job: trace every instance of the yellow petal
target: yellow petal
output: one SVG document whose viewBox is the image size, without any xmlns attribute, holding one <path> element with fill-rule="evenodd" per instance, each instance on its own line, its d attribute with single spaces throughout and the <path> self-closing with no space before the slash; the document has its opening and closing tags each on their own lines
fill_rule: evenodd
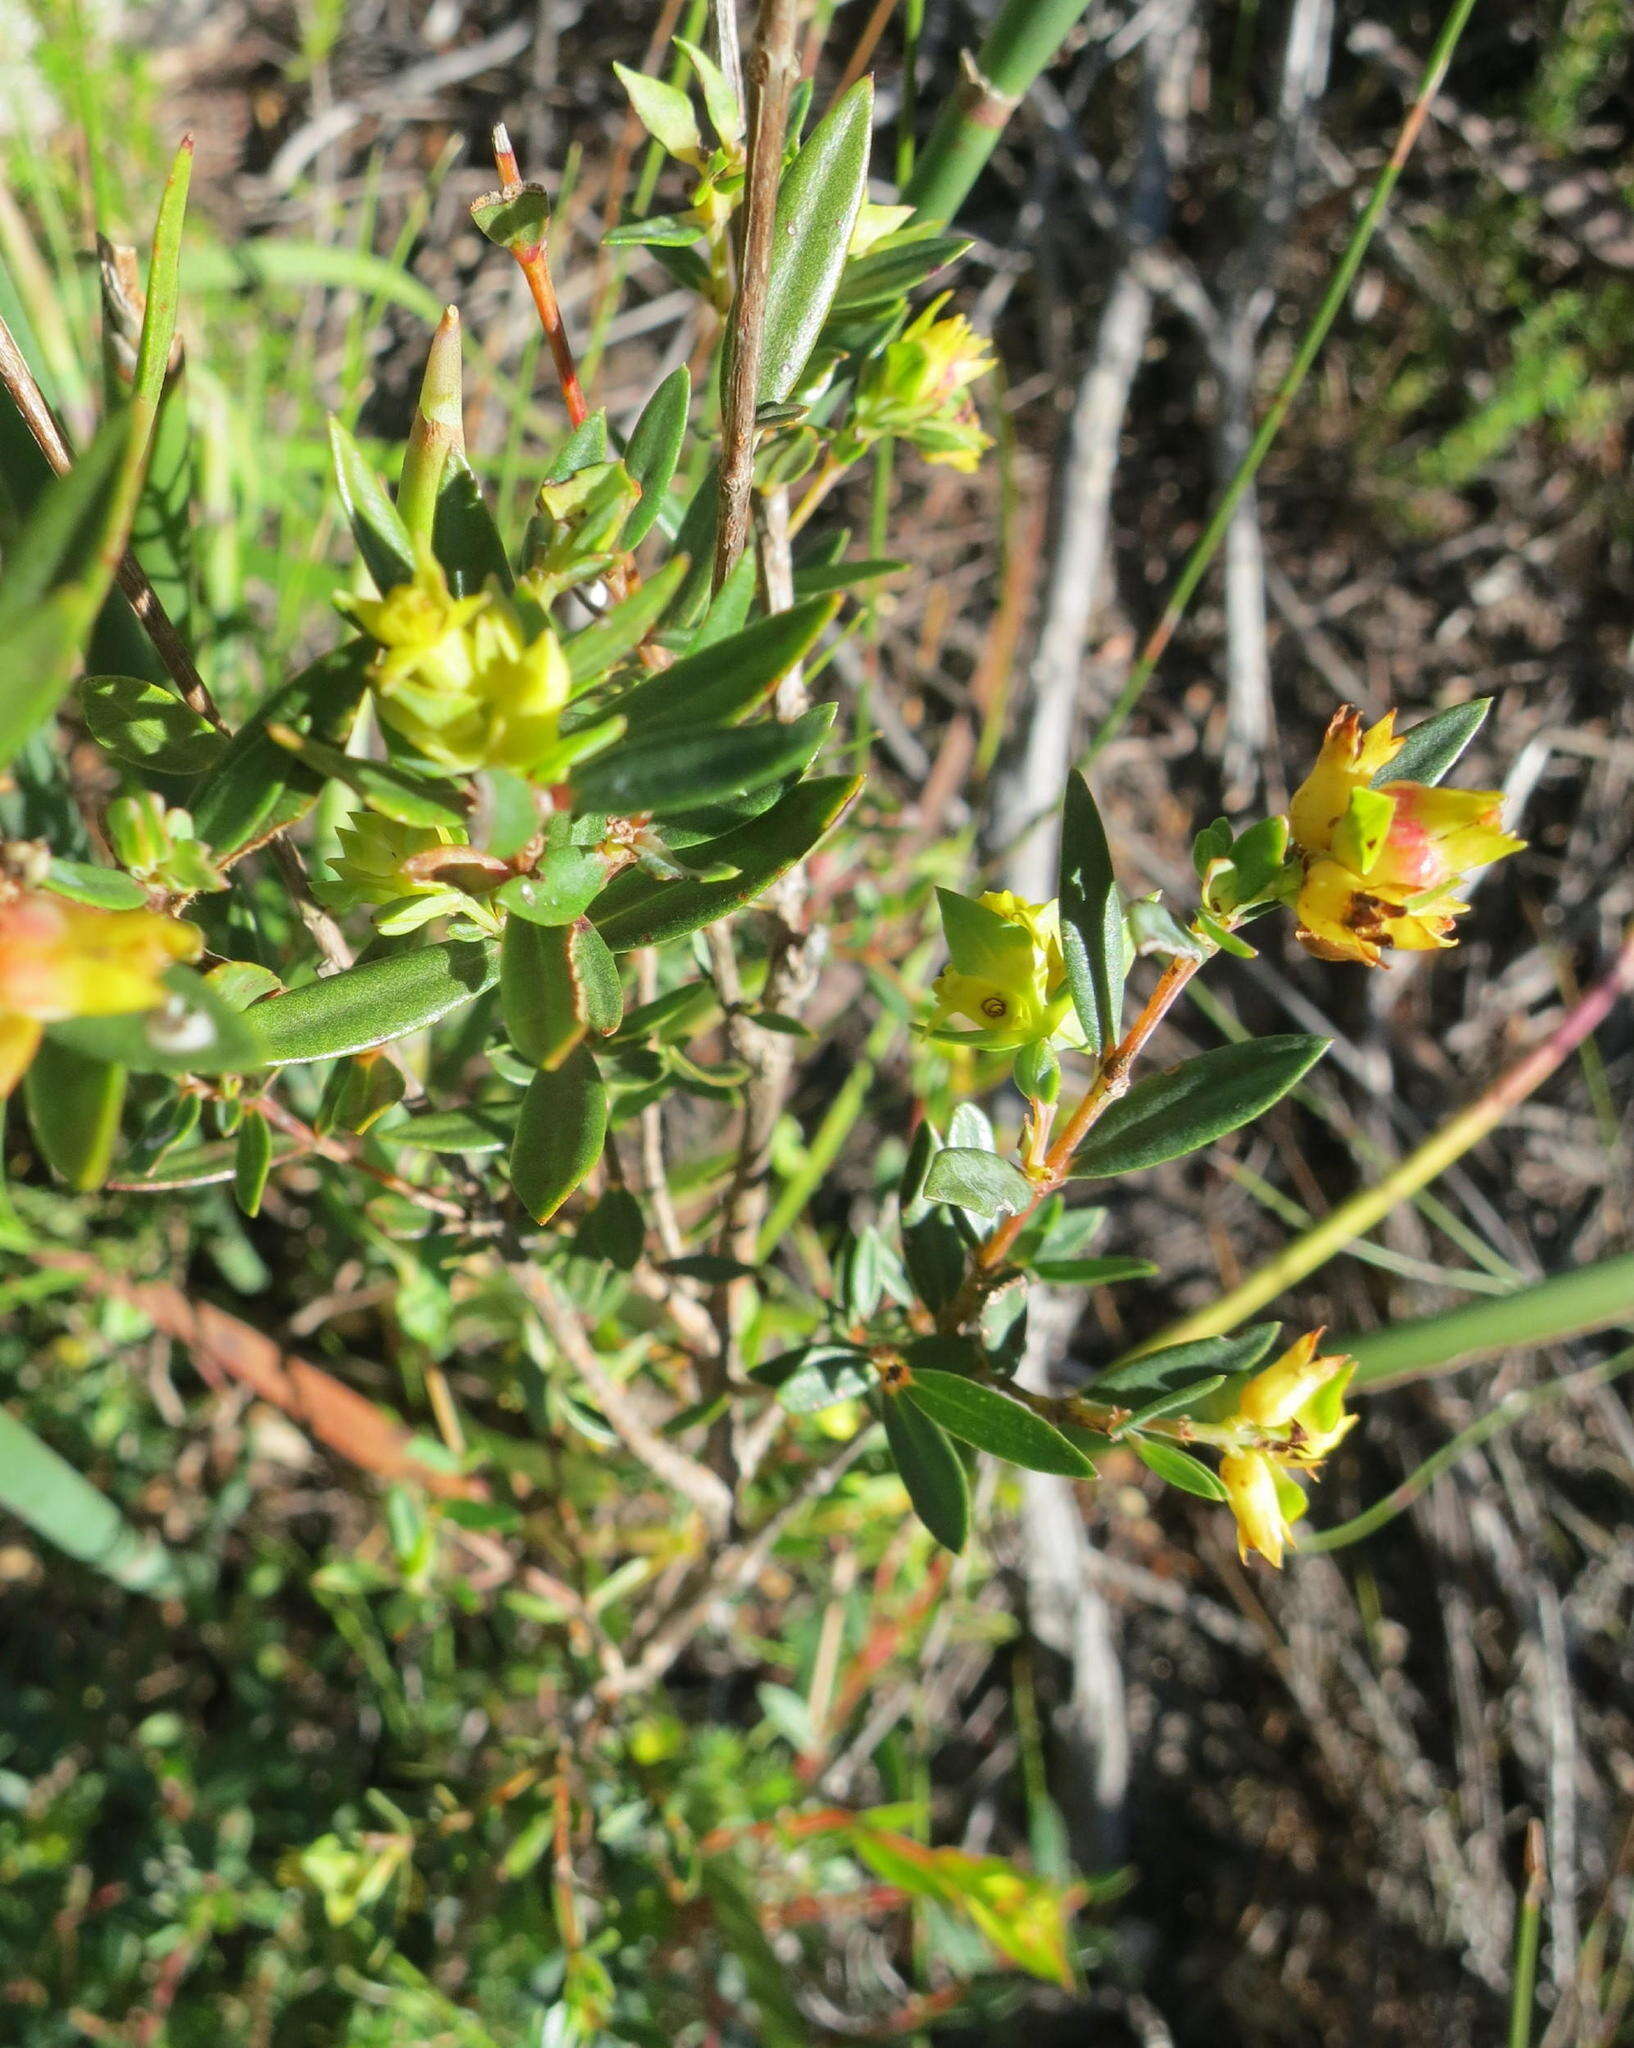
<svg viewBox="0 0 1634 2048">
<path fill-rule="evenodd" d="M 1265 1453 L 1253 1449 L 1227 1453 L 1222 1460 L 1219 1474 L 1237 1525 L 1239 1557 L 1246 1562 L 1251 1552 L 1258 1551 L 1276 1568 L 1281 1567 L 1288 1534 L 1275 1468 Z"/>
<path fill-rule="evenodd" d="M 36 1020 L 13 1013 L 0 1013 L 0 1102 L 10 1095 L 33 1058 L 43 1034 L 43 1026 Z"/>
</svg>

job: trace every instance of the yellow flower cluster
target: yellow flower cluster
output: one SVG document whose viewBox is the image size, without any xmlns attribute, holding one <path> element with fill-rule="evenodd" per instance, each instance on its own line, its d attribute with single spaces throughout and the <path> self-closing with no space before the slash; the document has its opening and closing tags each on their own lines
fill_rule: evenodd
<svg viewBox="0 0 1634 2048">
<path fill-rule="evenodd" d="M 1306 1492 L 1294 1473 L 1311 1475 L 1357 1420 L 1343 1410 L 1343 1396 L 1356 1365 L 1344 1355 L 1317 1356 L 1321 1332 L 1308 1332 L 1270 1366 L 1252 1377 L 1242 1389 L 1233 1423 L 1255 1435 L 1260 1441 L 1225 1453 L 1219 1473 L 1237 1524 L 1239 1555 L 1245 1560 L 1255 1550 L 1280 1569 L 1285 1550 L 1294 1540 L 1292 1525 L 1306 1512 Z"/>
<path fill-rule="evenodd" d="M 458 774 L 499 767 L 547 781 L 563 763 L 558 721 L 571 693 L 570 671 L 563 650 L 548 626 L 531 635 L 515 607 L 497 592 L 453 598 L 439 569 L 427 563 L 412 581 L 377 599 L 347 599 L 344 608 L 380 646 L 370 677 L 382 721 L 424 760 Z"/>
<path fill-rule="evenodd" d="M 859 383 L 853 426 L 867 441 L 889 434 L 909 441 L 930 460 L 966 473 L 973 472 L 992 441 L 980 426 L 969 388 L 995 367 L 996 358 L 987 339 L 977 334 L 962 315 L 939 317 L 946 295 L 934 302 L 867 367 Z"/>
<path fill-rule="evenodd" d="M 144 910 L 106 911 L 83 906 L 47 893 L 23 890 L 0 902 L 0 1100 L 10 1094 L 33 1058 L 46 1024 L 84 1017 L 124 1014 L 153 1008 L 165 998 L 160 976 L 175 962 L 197 957 L 202 937 L 193 925 Z"/>
<path fill-rule="evenodd" d="M 932 984 L 935 1008 L 926 1030 L 943 1042 L 1002 1052 L 1053 1038 L 1079 1043 L 1061 946 L 1057 904 L 1031 904 L 1010 891 L 987 892 L 973 901 L 942 890 L 941 899 L 950 963 Z M 962 1018 L 975 1028 L 969 1031 L 946 1028 L 952 1018 Z"/>
<path fill-rule="evenodd" d="M 1299 942 L 1321 958 L 1380 964 L 1383 949 L 1428 950 L 1453 945 L 1454 920 L 1469 907 L 1459 894 L 1466 872 L 1508 856 L 1525 844 L 1502 829 L 1501 792 L 1449 790 L 1407 781 L 1374 784 L 1405 743 L 1393 731 L 1393 712 L 1365 731 L 1359 714 L 1345 705 L 1330 723 L 1317 763 L 1292 800 L 1289 815 L 1293 841 L 1305 867 L 1297 902 Z"/>
</svg>

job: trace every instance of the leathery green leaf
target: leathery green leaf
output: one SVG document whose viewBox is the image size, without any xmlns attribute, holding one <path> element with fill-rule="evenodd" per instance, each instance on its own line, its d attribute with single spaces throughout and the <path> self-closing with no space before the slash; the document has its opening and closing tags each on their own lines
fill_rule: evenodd
<svg viewBox="0 0 1634 2048">
<path fill-rule="evenodd" d="M 433 1025 L 493 986 L 499 974 L 499 947 L 492 942 L 446 940 L 358 966 L 257 1003 L 246 1015 L 260 1036 L 265 1064 L 295 1064 L 367 1051 Z"/>
<path fill-rule="evenodd" d="M 1431 785 L 1439 783 L 1453 767 L 1485 721 L 1493 699 L 1481 698 L 1445 710 L 1416 724 L 1405 733 L 1399 754 L 1374 778 L 1375 786 L 1398 781 L 1410 781 Z"/>
<path fill-rule="evenodd" d="M 610 707 L 626 718 L 627 731 L 644 738 L 661 729 L 727 724 L 748 715 L 809 650 L 838 607 L 838 598 L 809 599 L 715 640 L 615 697 Z"/>
<path fill-rule="evenodd" d="M 1021 1213 L 1033 1199 L 1033 1186 L 1016 1166 L 992 1153 L 969 1146 L 949 1146 L 937 1151 L 924 1177 L 923 1192 L 925 1200 L 953 1204 L 990 1221 L 1005 1213 Z"/>
<path fill-rule="evenodd" d="M 607 1129 L 607 1093 L 589 1050 L 581 1045 L 574 1048 L 556 1069 L 536 1073 L 523 1099 L 510 1154 L 510 1175 L 513 1187 L 527 1212 L 540 1224 L 548 1222 L 586 1178 L 600 1156 Z"/>
<path fill-rule="evenodd" d="M 507 920 L 501 946 L 501 1010 L 509 1041 L 522 1058 L 545 1070 L 557 1067 L 588 1033 L 603 1037 L 616 1030 L 623 1016 L 618 967 L 602 936 L 584 915 L 564 924 L 543 925 L 515 915 Z"/>
<path fill-rule="evenodd" d="M 323 777 L 270 734 L 274 725 L 340 745 L 349 732 L 366 683 L 372 647 L 356 639 L 324 655 L 274 695 L 235 735 L 197 792 L 192 807 L 197 834 L 218 859 L 227 859 L 256 845 L 310 811 L 322 788 Z"/>
<path fill-rule="evenodd" d="M 685 434 L 691 397 L 690 372 L 682 364 L 657 386 L 631 432 L 624 456 L 626 470 L 641 488 L 641 500 L 626 522 L 620 540 L 627 549 L 637 546 L 660 516 L 666 491 L 675 472 Z"/>
<path fill-rule="evenodd" d="M 962 1550 L 969 1534 L 970 1506 L 968 1484 L 963 1463 L 942 1428 L 903 1394 L 887 1393 L 881 1396 L 881 1412 L 891 1453 L 917 1515 L 935 1539 L 954 1554 Z"/>
<path fill-rule="evenodd" d="M 1094 1477 L 1093 1463 L 1050 1423 L 1017 1400 L 989 1386 L 956 1373 L 914 1367 L 905 1394 L 947 1432 L 1010 1463 L 1041 1472 L 1079 1478 Z"/>
<path fill-rule="evenodd" d="M 798 381 L 829 312 L 844 269 L 849 241 L 866 188 L 873 105 L 871 80 L 862 78 L 832 107 L 800 149 L 781 179 L 766 300 L 758 399 L 761 404 L 785 401 Z"/>
<path fill-rule="evenodd" d="M 1062 947 L 1073 1004 L 1092 1051 L 1103 1052 L 1113 1047 L 1119 1036 L 1125 969 L 1125 949 L 1121 903 L 1100 815 L 1084 778 L 1075 770 L 1069 773 L 1062 817 L 1058 898 Z"/>
<path fill-rule="evenodd" d="M 331 419 L 329 428 L 333 462 L 339 494 L 365 566 L 381 594 L 413 580 L 416 566 L 412 541 L 384 483 L 369 464 L 351 435 L 337 419 Z"/>
<path fill-rule="evenodd" d="M 658 816 L 739 798 L 805 769 L 828 734 L 837 706 L 821 703 L 790 722 L 766 718 L 741 727 L 669 732 L 619 743 L 581 766 L 573 777 L 579 808 L 624 816 L 643 811 Z"/>
<path fill-rule="evenodd" d="M 246 1111 L 238 1130 L 234 1158 L 234 1193 L 236 1204 L 243 1214 L 252 1218 L 258 1215 L 272 1164 L 272 1137 L 266 1118 L 252 1107 Z"/>
<path fill-rule="evenodd" d="M 862 788 L 863 777 L 834 777 L 803 780 L 776 805 L 749 823 L 690 850 L 689 859 L 697 867 L 718 865 L 738 871 L 729 879 L 718 881 L 656 881 L 634 870 L 616 877 L 593 906 L 593 920 L 614 952 L 666 941 L 697 930 L 747 903 L 808 854 L 838 820 Z"/>
<path fill-rule="evenodd" d="M 23 1087 L 29 1122 L 39 1149 L 53 1173 L 75 1191 L 86 1192 L 101 1186 L 107 1177 L 118 1132 L 127 1079 L 125 1068 L 83 1054 L 49 1037 L 42 1041 L 24 1077 Z"/>
<path fill-rule="evenodd" d="M 1075 1154 L 1072 1172 L 1076 1178 L 1099 1178 L 1140 1170 L 1188 1154 L 1253 1120 L 1291 1089 L 1327 1048 L 1327 1039 L 1288 1033 L 1213 1049 L 1138 1084 L 1104 1114 Z"/>
</svg>

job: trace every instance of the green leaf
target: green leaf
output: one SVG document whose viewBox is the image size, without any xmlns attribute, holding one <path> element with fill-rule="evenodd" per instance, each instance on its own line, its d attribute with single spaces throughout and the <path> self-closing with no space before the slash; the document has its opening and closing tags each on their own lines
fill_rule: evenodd
<svg viewBox="0 0 1634 2048">
<path fill-rule="evenodd" d="M 1155 1351 L 1117 1365 L 1097 1377 L 1085 1391 L 1096 1400 L 1152 1389 L 1169 1389 L 1217 1374 L 1229 1375 L 1250 1370 L 1260 1362 L 1278 1338 L 1280 1323 L 1257 1324 L 1235 1335 L 1200 1339 Z"/>
<path fill-rule="evenodd" d="M 1398 780 L 1434 785 L 1440 782 L 1456 763 L 1482 726 L 1492 706 L 1492 698 L 1479 698 L 1443 711 L 1408 729 L 1397 757 L 1374 777 L 1374 787 Z"/>
<path fill-rule="evenodd" d="M 695 164 L 703 157 L 703 143 L 689 97 L 680 89 L 615 62 L 612 69 L 630 98 L 632 109 L 648 133 L 672 156 L 684 162 Z"/>
<path fill-rule="evenodd" d="M 642 681 L 612 700 L 611 708 L 625 717 L 629 731 L 643 738 L 660 729 L 726 724 L 748 715 L 811 648 L 837 608 L 837 599 L 827 598 L 806 601 L 717 640 Z"/>
<path fill-rule="evenodd" d="M 1136 1433 L 1149 1423 L 1183 1409 L 1192 1407 L 1225 1384 L 1227 1374 L 1213 1374 L 1188 1383 L 1182 1387 L 1159 1394 L 1138 1408 L 1118 1433 L 1122 1435 Z"/>
<path fill-rule="evenodd" d="M 9 763 L 66 692 L 112 580 L 113 570 L 124 545 L 130 509 L 126 507 L 124 526 L 108 527 L 120 473 L 126 461 L 131 429 L 128 417 L 122 413 L 107 422 L 67 474 L 48 483 L 25 527 L 9 541 L 0 578 L 0 768 Z"/>
<path fill-rule="evenodd" d="M 912 566 L 904 561 L 888 558 L 864 558 L 813 563 L 808 566 L 796 568 L 793 579 L 794 595 L 802 599 L 845 591 L 865 582 L 877 581 L 906 572 Z"/>
<path fill-rule="evenodd" d="M 86 863 L 52 859 L 43 883 L 45 888 L 72 901 L 96 908 L 111 910 L 125 910 L 146 907 L 148 893 L 130 876 L 119 870 L 94 866 Z"/>
<path fill-rule="evenodd" d="M 495 891 L 494 901 L 508 912 L 538 925 L 569 925 L 586 911 L 607 882 L 608 860 L 590 849 L 567 845 L 548 850 L 533 874 L 518 876 Z"/>
<path fill-rule="evenodd" d="M 125 1068 L 84 1055 L 52 1038 L 44 1038 L 25 1073 L 23 1087 L 29 1122 L 40 1152 L 54 1174 L 76 1192 L 91 1192 L 106 1181 L 119 1131 L 127 1077 Z"/>
<path fill-rule="evenodd" d="M 1163 1439 L 1139 1437 L 1133 1439 L 1134 1449 L 1144 1464 L 1165 1482 L 1193 1495 L 1216 1502 L 1226 1501 L 1228 1497 L 1224 1486 L 1211 1468 L 1195 1457 Z"/>
<path fill-rule="evenodd" d="M 826 777 L 805 779 L 760 818 L 696 847 L 688 857 L 694 865 L 729 867 L 737 871 L 729 880 L 658 882 L 634 870 L 615 878 L 594 905 L 594 922 L 614 952 L 662 942 L 698 930 L 750 902 L 809 853 L 849 807 L 864 783 L 861 777 Z"/>
<path fill-rule="evenodd" d="M 371 467 L 351 435 L 338 419 L 330 418 L 329 429 L 332 457 L 339 494 L 363 561 L 381 594 L 413 581 L 416 568 L 412 540 L 383 481 Z"/>
<path fill-rule="evenodd" d="M 639 646 L 663 616 L 686 576 L 689 565 L 686 556 L 677 556 L 601 617 L 563 642 L 575 694 L 603 680 L 615 663 Z"/>
<path fill-rule="evenodd" d="M 700 222 L 690 216 L 669 214 L 652 216 L 619 224 L 603 235 L 601 246 L 611 248 L 626 247 L 689 248 L 703 237 L 705 231 Z"/>
<path fill-rule="evenodd" d="M 623 1013 L 618 968 L 603 938 L 585 916 L 568 924 L 544 925 L 517 918 L 507 920 L 501 944 L 501 1011 L 509 1041 L 524 1060 L 543 1069 L 557 1068 L 588 1031 L 604 1037 L 616 1029 Z"/>
<path fill-rule="evenodd" d="M 733 87 L 719 65 L 699 45 L 680 34 L 673 38 L 675 47 L 685 55 L 696 73 L 710 120 L 723 144 L 740 143 L 744 137 L 744 115 Z"/>
<path fill-rule="evenodd" d="M 1101 1178 L 1141 1170 L 1184 1155 L 1235 1130 L 1261 1114 L 1297 1083 L 1327 1048 L 1326 1038 L 1289 1033 L 1214 1049 L 1137 1084 L 1101 1117 L 1073 1158 L 1074 1178 Z"/>
<path fill-rule="evenodd" d="M 970 1513 L 968 1484 L 963 1463 L 943 1430 L 929 1415 L 901 1394 L 885 1394 L 880 1405 L 890 1451 L 918 1517 L 937 1541 L 953 1553 L 961 1552 L 968 1537 Z"/>
<path fill-rule="evenodd" d="M 514 1121 L 507 1113 L 477 1109 L 427 1112 L 378 1131 L 375 1136 L 384 1144 L 441 1153 L 476 1155 L 506 1150 L 513 1137 Z"/>
<path fill-rule="evenodd" d="M 515 1192 L 529 1214 L 541 1225 L 549 1221 L 587 1176 L 601 1155 L 607 1127 L 607 1094 L 592 1057 L 582 1045 L 574 1048 L 558 1068 L 536 1073 L 524 1097 L 510 1154 L 510 1176 Z"/>
<path fill-rule="evenodd" d="M 628 1187 L 609 1187 L 581 1221 L 573 1246 L 575 1256 L 605 1260 L 621 1272 L 631 1272 L 640 1261 L 645 1246 L 646 1228 L 640 1204 Z"/>
<path fill-rule="evenodd" d="M 121 1065 L 137 1072 L 210 1074 L 253 1070 L 265 1063 L 266 1053 L 254 1021 L 236 1011 L 200 975 L 178 965 L 164 972 L 165 1001 L 153 1009 L 123 1015 L 81 1018 L 47 1026 L 47 1036 L 88 1057 Z"/>
<path fill-rule="evenodd" d="M 1087 1286 L 1108 1285 L 1128 1280 L 1150 1278 L 1160 1269 L 1152 1262 L 1134 1257 L 1111 1257 L 1096 1259 L 1049 1258 L 1040 1256 L 1031 1262 L 1029 1268 L 1040 1280 L 1050 1284 Z"/>
<path fill-rule="evenodd" d="M 363 1052 L 429 1027 L 494 986 L 499 974 L 499 948 L 495 943 L 447 940 L 362 964 L 257 1004 L 247 1013 L 261 1037 L 264 1063 L 276 1065 L 301 1063 Z"/>
<path fill-rule="evenodd" d="M 919 234 L 911 241 L 893 234 L 885 244 L 847 262 L 831 309 L 836 319 L 890 311 L 931 276 L 966 253 L 972 245 L 968 237 L 954 234 Z"/>
<path fill-rule="evenodd" d="M 233 737 L 193 798 L 195 833 L 223 861 L 259 843 L 309 812 L 323 787 L 323 778 L 270 736 L 274 724 L 336 744 L 345 742 L 366 684 L 372 647 L 357 638 L 323 656 L 273 696 Z"/>
<path fill-rule="evenodd" d="M 1030 1204 L 1036 1191 L 1018 1167 L 992 1153 L 972 1147 L 951 1146 L 940 1149 L 930 1164 L 923 1183 L 924 1199 L 955 1205 L 990 1221 L 1004 1213 L 1022 1213 Z"/>
<path fill-rule="evenodd" d="M 665 496 L 677 465 L 686 431 L 691 395 L 690 370 L 683 364 L 661 382 L 651 396 L 631 432 L 624 457 L 626 471 L 641 488 L 641 500 L 624 525 L 621 543 L 631 550 L 648 534 L 663 509 Z"/>
<path fill-rule="evenodd" d="M 530 257 L 543 243 L 550 227 L 550 204 L 544 187 L 536 183 L 523 183 L 483 195 L 471 203 L 469 210 L 474 223 L 488 240 L 520 257 Z"/>
<path fill-rule="evenodd" d="M 741 798 L 807 768 L 830 730 L 837 706 L 824 702 L 788 723 L 769 718 L 746 726 L 674 732 L 626 740 L 598 754 L 574 772 L 573 782 L 578 809 L 624 816 L 640 812 L 661 816 L 708 804 Z"/>
<path fill-rule="evenodd" d="M 352 755 L 275 723 L 269 729 L 269 736 L 303 760 L 317 776 L 341 782 L 363 800 L 368 807 L 386 817 L 408 825 L 465 828 L 467 806 L 459 785 L 441 781 L 395 764 Z"/>
<path fill-rule="evenodd" d="M 1125 964 L 1122 908 L 1104 830 L 1096 804 L 1083 776 L 1075 769 L 1068 776 L 1062 816 L 1059 887 L 1061 941 L 1073 1003 L 1092 1052 L 1103 1053 L 1117 1043 L 1120 1033 Z"/>
<path fill-rule="evenodd" d="M 234 1195 L 237 1206 L 245 1216 L 252 1218 L 258 1215 L 272 1164 L 272 1137 L 266 1118 L 253 1108 L 246 1110 L 238 1131 L 234 1157 Z"/>
<path fill-rule="evenodd" d="M 464 456 L 455 449 L 446 454 L 433 521 L 432 550 L 456 597 L 479 593 L 493 578 L 507 594 L 514 588 L 514 579 L 504 545 L 479 483 Z"/>
<path fill-rule="evenodd" d="M 1095 1469 L 1091 1462 L 1050 1423 L 1020 1402 L 987 1385 L 955 1373 L 915 1367 L 906 1391 L 908 1397 L 948 1433 L 1012 1464 L 1042 1472 L 1078 1478 L 1094 1477 Z"/>
<path fill-rule="evenodd" d="M 795 1415 L 817 1412 L 867 1394 L 878 1385 L 878 1375 L 866 1353 L 851 1345 L 818 1343 L 787 1352 L 754 1368 L 749 1375 L 756 1383 L 774 1388 L 779 1405 Z"/>
<path fill-rule="evenodd" d="M 215 763 L 226 747 L 225 737 L 166 688 L 133 676 L 101 675 L 85 677 L 79 687 L 80 710 L 89 733 L 106 751 L 122 761 L 161 772 L 182 775 L 199 774 Z"/>
<path fill-rule="evenodd" d="M 847 249 L 866 187 L 873 105 L 871 80 L 863 78 L 830 109 L 787 168 L 780 185 L 765 309 L 758 398 L 759 403 L 786 401 L 800 377 L 829 312 L 845 266 Z"/>
<path fill-rule="evenodd" d="M 181 1578 L 175 1558 L 156 1540 L 138 1533 L 100 1491 L 7 1411 L 0 1409 L 0 1505 L 51 1544 L 127 1590 L 167 1599 L 182 1592 Z"/>
</svg>

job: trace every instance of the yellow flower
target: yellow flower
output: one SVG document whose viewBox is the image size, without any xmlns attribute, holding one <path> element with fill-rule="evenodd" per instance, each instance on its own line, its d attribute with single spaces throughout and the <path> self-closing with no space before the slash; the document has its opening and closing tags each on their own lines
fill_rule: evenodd
<svg viewBox="0 0 1634 2048">
<path fill-rule="evenodd" d="M 1293 841 L 1306 869 L 1297 900 L 1298 940 L 1319 957 L 1379 965 L 1383 949 L 1429 950 L 1453 945 L 1454 920 L 1469 907 L 1460 894 L 1466 872 L 1505 857 L 1525 844 L 1502 829 L 1500 792 L 1448 790 L 1408 781 L 1374 784 L 1404 744 L 1394 733 L 1392 712 L 1367 730 L 1356 712 L 1346 705 L 1331 720 L 1317 763 L 1292 800 L 1288 814 Z"/>
<path fill-rule="evenodd" d="M 1081 1039 L 1073 1012 L 1061 947 L 1057 905 L 1028 903 L 1009 891 L 987 892 L 975 900 L 938 890 L 951 963 L 932 984 L 936 1007 L 926 1029 L 942 1042 L 1002 1051 L 1056 1037 L 1076 1044 Z M 950 1018 L 962 1018 L 976 1028 L 969 1031 L 947 1029 Z"/>
<path fill-rule="evenodd" d="M 931 461 L 971 473 L 992 442 L 979 423 L 968 388 L 992 370 L 997 362 L 990 345 L 961 315 L 939 317 L 946 295 L 935 301 L 866 368 L 858 388 L 853 427 L 867 441 L 891 434 L 910 441 Z"/>
<path fill-rule="evenodd" d="M 1343 1397 L 1356 1365 L 1345 1355 L 1318 1356 L 1321 1329 L 1304 1334 L 1272 1364 L 1250 1378 L 1239 1393 L 1234 1423 L 1262 1440 L 1230 1451 L 1221 1460 L 1220 1476 L 1237 1523 L 1239 1555 L 1245 1560 L 1256 1549 L 1278 1568 L 1285 1550 L 1294 1543 L 1293 1525 L 1306 1510 L 1306 1494 L 1295 1473 L 1313 1476 L 1322 1459 L 1347 1435 L 1357 1419 L 1343 1410 Z"/>
<path fill-rule="evenodd" d="M 46 893 L 22 892 L 0 903 L 0 1099 L 10 1094 L 32 1059 L 46 1024 L 77 1018 L 149 1010 L 165 998 L 160 976 L 172 963 L 198 956 L 201 934 L 190 924 L 143 910 L 108 912 L 73 903 Z"/>
<path fill-rule="evenodd" d="M 1303 1508 L 1303 1493 L 1295 1486 L 1299 1504 L 1286 1500 L 1277 1467 L 1263 1451 L 1251 1449 L 1226 1453 L 1221 1462 L 1220 1473 L 1237 1526 L 1239 1556 L 1245 1563 L 1252 1551 L 1259 1551 L 1275 1569 L 1281 1567 L 1285 1550 L 1293 1544 L 1292 1521 Z"/>
<path fill-rule="evenodd" d="M 460 774 L 501 766 L 544 780 L 563 763 L 558 720 L 572 689 L 567 659 L 549 626 L 530 636 L 517 609 L 496 592 L 455 599 L 438 568 L 424 564 L 413 581 L 377 599 L 348 599 L 344 607 L 380 647 L 370 674 L 382 721 L 425 760 Z"/>
<path fill-rule="evenodd" d="M 1287 1443 L 1275 1454 L 1292 1462 L 1309 1465 L 1319 1462 L 1349 1431 L 1357 1417 L 1342 1413 L 1343 1394 L 1355 1370 L 1355 1362 L 1343 1354 L 1317 1356 L 1317 1347 L 1323 1333 L 1320 1329 L 1306 1333 L 1274 1362 L 1251 1378 L 1238 1398 L 1238 1418 L 1267 1431 L 1288 1431 Z"/>
</svg>

